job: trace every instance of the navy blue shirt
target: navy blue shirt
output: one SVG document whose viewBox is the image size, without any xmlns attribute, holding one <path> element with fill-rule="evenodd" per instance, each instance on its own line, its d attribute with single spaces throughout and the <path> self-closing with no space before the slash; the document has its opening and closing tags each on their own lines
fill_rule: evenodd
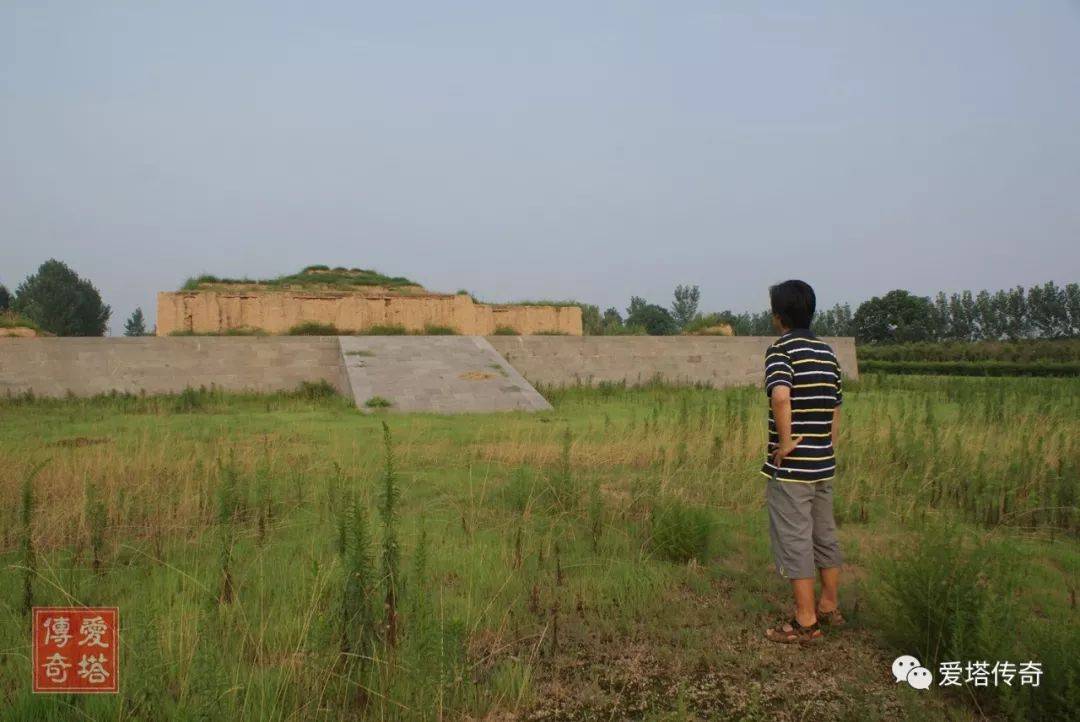
<svg viewBox="0 0 1080 722">
<path fill-rule="evenodd" d="M 782 481 L 811 483 L 833 479 L 836 467 L 832 441 L 833 409 L 842 403 L 842 389 L 840 365 L 831 347 L 807 329 L 794 329 L 780 336 L 768 349 L 765 356 L 765 390 L 770 399 L 773 389 L 784 385 L 791 389 L 792 422 L 792 438 L 802 436 L 803 440 L 781 463 L 779 469 L 772 464 L 771 456 L 780 441 L 770 403 L 768 418 L 768 444 L 765 462 L 761 470 L 762 475 Z"/>
</svg>

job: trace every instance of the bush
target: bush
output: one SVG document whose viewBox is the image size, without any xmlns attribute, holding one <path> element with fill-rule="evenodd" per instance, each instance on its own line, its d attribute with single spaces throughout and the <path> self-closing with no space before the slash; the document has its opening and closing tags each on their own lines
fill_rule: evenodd
<svg viewBox="0 0 1080 722">
<path fill-rule="evenodd" d="M 372 396 L 365 402 L 365 406 L 372 409 L 383 408 L 389 408 L 394 404 L 389 400 L 380 396 Z"/>
<path fill-rule="evenodd" d="M 338 393 L 334 386 L 324 379 L 313 382 L 303 380 L 293 394 L 296 397 L 312 401 L 320 400 L 334 397 Z"/>
<path fill-rule="evenodd" d="M 880 560 L 875 571 L 881 587 L 870 591 L 876 621 L 895 654 L 912 654 L 937 677 L 941 662 L 989 661 L 991 668 L 996 661 L 1009 661 L 1018 665 L 1029 660 L 1042 662 L 1044 672 L 1039 688 L 1000 685 L 984 690 L 989 700 L 1015 719 L 1067 719 L 1080 707 L 1080 659 L 1074 652 L 1080 645 L 1080 628 L 1025 615 L 1023 619 L 1015 598 L 1023 586 L 1019 564 L 1021 559 L 1010 543 L 979 538 L 950 527 L 930 526 L 922 532 L 910 532 L 907 543 L 896 557 Z"/>
<path fill-rule="evenodd" d="M 1000 658 L 1011 630 L 1009 625 L 1014 611 L 1011 604 L 1013 574 L 1004 566 L 1009 556 L 995 545 L 979 544 L 950 527 L 928 527 L 920 534 L 916 532 L 908 535 L 908 542 L 896 557 L 878 561 L 877 577 L 881 585 L 874 604 L 882 631 L 898 653 L 915 655 L 928 669 L 937 670 L 941 661 Z"/>
<path fill-rule="evenodd" d="M 701 562 L 706 560 L 712 544 L 715 523 L 710 512 L 704 508 L 691 505 L 676 499 L 657 501 L 653 508 L 651 518 L 651 550 L 658 557 L 673 562 L 684 563 L 693 558 Z"/>
<path fill-rule="evenodd" d="M 348 335 L 338 329 L 332 324 L 326 324 L 310 321 L 295 325 L 288 330 L 287 335 L 329 336 Z"/>
<path fill-rule="evenodd" d="M 403 277 L 390 277 L 371 269 L 337 267 L 330 269 L 324 265 L 312 265 L 305 268 L 298 273 L 267 279 L 233 278 L 224 278 L 206 274 L 188 278 L 181 287 L 180 291 L 196 291 L 208 285 L 215 284 L 242 285 L 258 285 L 272 288 L 293 287 L 330 286 L 343 288 L 371 286 L 381 286 L 390 288 L 417 285 L 414 281 Z"/>
<path fill-rule="evenodd" d="M 457 329 L 447 326 L 443 326 L 428 324 L 424 327 L 423 335 L 459 335 Z"/>
<path fill-rule="evenodd" d="M 41 330 L 36 323 L 25 317 L 17 313 L 9 311 L 0 311 L 0 328 L 10 328 L 25 327 L 37 331 Z"/>
<path fill-rule="evenodd" d="M 1019 342 L 1005 342 L 993 341 L 890 344 L 863 344 L 858 347 L 859 361 L 953 361 L 1046 362 L 1080 362 L 1080 339 L 1059 339 L 1053 340 L 1033 339 Z"/>
<path fill-rule="evenodd" d="M 213 394 L 204 387 L 198 389 L 188 386 L 183 389 L 173 400 L 172 411 L 176 413 L 188 413 L 205 410 L 207 399 Z"/>
<path fill-rule="evenodd" d="M 1080 363 L 1035 362 L 959 361 L 884 361 L 860 359 L 859 364 L 860 373 L 918 374 L 924 375 L 981 376 L 1080 376 Z"/>
<path fill-rule="evenodd" d="M 509 326 L 497 326 L 494 331 L 492 335 L 503 336 L 515 336 L 520 335 L 518 331 L 514 328 Z"/>
<path fill-rule="evenodd" d="M 403 325 L 374 325 L 359 332 L 359 335 L 383 336 L 396 335 L 406 335 L 407 331 Z"/>
</svg>

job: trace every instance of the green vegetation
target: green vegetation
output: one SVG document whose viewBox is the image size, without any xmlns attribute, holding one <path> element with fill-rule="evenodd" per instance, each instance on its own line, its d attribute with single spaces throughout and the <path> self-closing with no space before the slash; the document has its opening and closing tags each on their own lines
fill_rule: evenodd
<svg viewBox="0 0 1080 722">
<path fill-rule="evenodd" d="M 497 326 L 494 331 L 494 335 L 504 336 L 513 336 L 520 335 L 518 331 L 514 328 L 509 326 Z"/>
<path fill-rule="evenodd" d="M 379 336 L 406 335 L 410 332 L 402 325 L 374 325 L 359 332 L 359 335 Z"/>
<path fill-rule="evenodd" d="M 348 332 L 344 332 L 332 324 L 326 324 L 312 321 L 308 321 L 293 326 L 287 331 L 287 335 L 329 336 L 349 335 Z"/>
<path fill-rule="evenodd" d="M 454 416 L 365 414 L 326 386 L 264 396 L 196 389 L 161 397 L 116 394 L 90 399 L 0 398 L 0 564 L 13 573 L 0 575 L 0 647 L 10 652 L 0 670 L 0 708 L 12 719 L 97 719 L 629 719 L 727 719 L 864 719 L 868 713 L 907 719 L 1067 719 L 1080 704 L 1075 613 L 1080 557 L 1080 379 L 870 377 L 847 385 L 835 495 L 847 570 L 841 603 L 851 623 L 810 650 L 766 643 L 763 628 L 789 612 L 789 590 L 771 567 L 760 475 L 765 406 L 760 388 L 677 388 L 660 384 L 548 390 L 554 412 Z M 77 697 L 31 695 L 26 606 L 72 604 L 119 605 L 124 634 L 120 695 Z M 1041 688 L 934 688 L 924 693 L 893 683 L 888 667 L 901 652 L 932 661 L 996 659 L 1043 662 Z"/>
<path fill-rule="evenodd" d="M 226 329 L 219 332 L 198 332 L 186 330 L 176 330 L 169 333 L 168 336 L 187 337 L 237 336 L 264 336 L 269 334 L 265 330 L 256 328 L 247 327 Z"/>
<path fill-rule="evenodd" d="M 922 342 L 958 342 L 1073 338 L 1080 337 L 1080 284 L 1070 283 L 1062 287 L 1049 282 L 1026 289 L 1020 286 L 1007 290 L 951 293 L 939 292 L 932 298 L 897 289 L 860 303 L 855 311 L 846 303 L 817 309 L 811 329 L 820 336 L 854 336 L 860 344 L 904 344 Z M 615 335 L 627 333 L 630 325 L 654 335 L 671 334 L 671 325 L 685 333 L 692 333 L 711 326 L 730 325 L 736 335 L 774 335 L 770 310 L 736 313 L 731 311 L 699 312 L 700 291 L 695 285 L 678 285 L 674 290 L 670 311 L 638 297 L 632 297 L 626 312 L 629 318 L 648 306 L 650 322 L 624 320 L 616 308 L 608 308 L 602 315 L 597 306 L 582 303 L 584 333 L 588 335 Z M 657 309 L 664 311 L 672 318 L 669 325 Z"/>
<path fill-rule="evenodd" d="M 459 335 L 459 331 L 453 327 L 430 324 L 424 326 L 423 335 Z"/>
<path fill-rule="evenodd" d="M 369 398 L 365 401 L 365 406 L 368 408 L 377 409 L 390 408 L 393 404 L 391 401 L 381 396 L 376 395 Z"/>
<path fill-rule="evenodd" d="M 139 337 L 149 335 L 145 323 L 145 319 L 141 307 L 137 307 L 125 322 L 124 335 L 130 337 Z"/>
<path fill-rule="evenodd" d="M 12 311 L 0 311 L 0 328 L 29 328 L 37 331 L 41 330 L 38 325 L 31 320 L 22 315 Z"/>
<path fill-rule="evenodd" d="M 969 376 L 1075 376 L 1080 375 L 1080 362 L 1019 362 L 997 361 L 900 361 L 866 360 L 859 359 L 859 370 L 864 373 Z"/>
<path fill-rule="evenodd" d="M 17 288 L 14 296 L 10 303 L 12 310 L 36 324 L 37 328 L 58 336 L 102 336 L 106 331 L 111 310 L 103 301 L 96 287 L 87 279 L 82 278 L 64 263 L 51 258 L 41 265 L 35 273 L 27 277 Z"/>
<path fill-rule="evenodd" d="M 1024 363 L 1045 362 L 1080 362 L 1080 339 L 1032 339 L 1023 341 L 994 341 L 893 344 L 870 344 L 860 346 L 858 350 L 859 360 L 884 361 L 962 361 L 969 362 L 986 361 Z"/>
<path fill-rule="evenodd" d="M 368 269 L 337 267 L 333 268 L 323 265 L 306 266 L 300 273 L 279 276 L 271 279 L 221 278 L 208 274 L 204 274 L 187 279 L 181 287 L 180 291 L 189 291 L 204 290 L 215 285 L 255 285 L 281 289 L 288 287 L 298 288 L 327 287 L 346 290 L 357 287 L 374 286 L 386 287 L 391 289 L 419 285 L 409 279 L 402 277 L 390 277 L 373 270 Z"/>
</svg>

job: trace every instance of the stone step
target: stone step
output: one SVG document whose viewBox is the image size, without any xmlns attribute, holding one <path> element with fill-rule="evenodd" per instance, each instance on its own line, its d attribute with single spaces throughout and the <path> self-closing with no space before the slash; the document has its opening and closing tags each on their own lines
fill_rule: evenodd
<svg viewBox="0 0 1080 722">
<path fill-rule="evenodd" d="M 370 399 L 379 398 L 391 402 L 390 410 L 407 412 L 459 413 L 506 411 L 543 411 L 553 408 L 482 336 L 344 336 L 339 338 L 343 363 L 352 394 L 358 407 L 367 410 Z"/>
</svg>

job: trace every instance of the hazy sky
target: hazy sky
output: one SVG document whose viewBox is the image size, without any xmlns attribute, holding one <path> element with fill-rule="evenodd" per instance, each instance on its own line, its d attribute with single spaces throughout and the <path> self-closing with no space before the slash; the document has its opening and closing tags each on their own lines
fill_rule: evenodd
<svg viewBox="0 0 1080 722">
<path fill-rule="evenodd" d="M 624 309 L 632 293 L 667 305 L 676 283 L 700 284 L 703 310 L 763 308 L 768 284 L 795 275 L 815 285 L 821 304 L 861 300 L 900 286 L 920 293 L 1080 280 L 1080 4 L 1071 0 L 787 3 L 747 2 L 171 2 L 4 2 L 0 2 L 0 282 L 12 289 L 49 256 L 59 258 L 93 281 L 113 308 L 114 333 L 137 304 L 153 319 L 157 290 L 172 290 L 191 274 L 272 276 L 315 263 L 368 267 L 412 277 L 435 291 L 466 289 L 485 299 L 568 298 Z"/>
</svg>

